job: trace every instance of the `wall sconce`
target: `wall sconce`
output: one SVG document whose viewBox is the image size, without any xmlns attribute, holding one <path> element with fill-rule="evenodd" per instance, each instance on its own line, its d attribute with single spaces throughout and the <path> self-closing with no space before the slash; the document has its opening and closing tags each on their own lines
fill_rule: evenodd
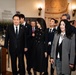
<svg viewBox="0 0 76 75">
<path fill-rule="evenodd" d="M 76 13 L 76 4 L 74 2 L 72 5 L 72 16 L 74 17 Z"/>
<path fill-rule="evenodd" d="M 72 15 L 74 17 L 76 13 L 76 9 L 74 9 Z"/>
<path fill-rule="evenodd" d="M 39 10 L 38 14 L 40 17 L 41 13 L 42 8 L 40 7 L 37 9 Z"/>
</svg>

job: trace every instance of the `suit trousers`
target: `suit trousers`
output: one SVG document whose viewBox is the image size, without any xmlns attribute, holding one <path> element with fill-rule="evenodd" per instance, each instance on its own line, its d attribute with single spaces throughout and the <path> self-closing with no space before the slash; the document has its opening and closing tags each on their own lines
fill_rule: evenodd
<svg viewBox="0 0 76 75">
<path fill-rule="evenodd" d="M 17 59 L 18 57 L 18 62 L 19 74 L 21 75 L 25 75 L 25 71 L 24 58 L 24 54 L 23 53 L 19 53 L 18 55 L 18 52 L 15 52 L 10 54 L 11 55 L 11 59 L 12 71 L 13 75 L 18 75 L 17 70 Z"/>
<path fill-rule="evenodd" d="M 26 56 L 27 64 L 27 68 L 28 74 L 31 74 L 32 63 L 31 59 L 30 55 L 31 56 L 29 51 L 28 51 L 23 54 Z"/>
</svg>

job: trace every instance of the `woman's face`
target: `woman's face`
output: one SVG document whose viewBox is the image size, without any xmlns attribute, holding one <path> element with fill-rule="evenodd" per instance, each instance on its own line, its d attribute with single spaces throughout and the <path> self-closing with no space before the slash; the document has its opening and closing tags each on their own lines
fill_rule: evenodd
<svg viewBox="0 0 76 75">
<path fill-rule="evenodd" d="M 41 26 L 37 21 L 37 27 L 40 28 L 41 28 Z"/>
<path fill-rule="evenodd" d="M 62 21 L 61 20 L 60 27 L 61 32 L 65 32 L 65 23 Z"/>
</svg>

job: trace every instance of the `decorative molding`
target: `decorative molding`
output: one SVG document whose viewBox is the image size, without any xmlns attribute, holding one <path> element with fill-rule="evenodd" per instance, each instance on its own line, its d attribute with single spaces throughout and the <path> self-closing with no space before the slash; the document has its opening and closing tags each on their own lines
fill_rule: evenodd
<svg viewBox="0 0 76 75">
<path fill-rule="evenodd" d="M 45 0 L 45 14 L 61 14 L 67 12 L 68 12 L 68 8 L 69 2 L 68 4 L 67 0 Z"/>
<path fill-rule="evenodd" d="M 46 14 L 61 14 L 67 12 L 68 14 L 68 7 L 69 3 L 66 8 L 62 11 L 56 12 L 49 12 L 45 11 Z"/>
</svg>

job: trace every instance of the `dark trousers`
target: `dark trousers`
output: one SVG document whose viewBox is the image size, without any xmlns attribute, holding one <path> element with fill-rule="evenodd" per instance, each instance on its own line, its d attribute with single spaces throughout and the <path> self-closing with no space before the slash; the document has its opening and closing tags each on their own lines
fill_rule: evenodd
<svg viewBox="0 0 76 75">
<path fill-rule="evenodd" d="M 17 54 L 17 52 L 9 54 L 11 55 L 11 59 L 12 71 L 13 75 L 18 75 L 17 72 L 17 56 L 18 58 L 18 62 L 19 74 L 21 75 L 25 75 L 25 71 L 24 58 L 24 54 L 20 53 L 21 54 Z"/>
<path fill-rule="evenodd" d="M 51 65 L 51 75 L 54 75 L 54 68 L 52 67 L 52 63 Z"/>
<path fill-rule="evenodd" d="M 28 50 L 25 54 L 27 62 L 27 68 L 28 74 L 31 74 L 32 62 L 34 60 L 31 60 L 30 52 Z"/>
</svg>

